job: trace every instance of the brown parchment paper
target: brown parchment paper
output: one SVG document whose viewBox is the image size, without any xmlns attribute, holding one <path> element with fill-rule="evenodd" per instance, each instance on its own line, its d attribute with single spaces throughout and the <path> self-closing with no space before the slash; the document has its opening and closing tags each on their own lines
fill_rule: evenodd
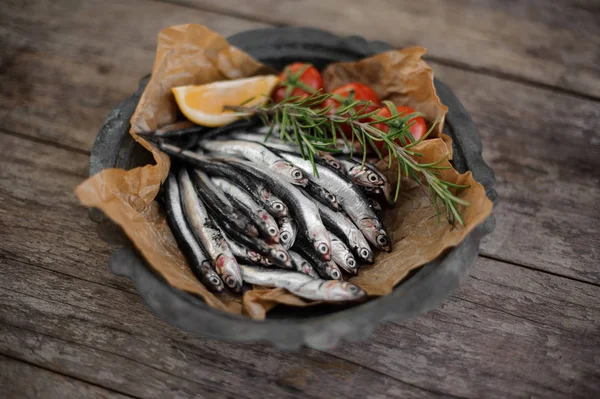
<svg viewBox="0 0 600 399">
<path fill-rule="evenodd" d="M 172 87 L 259 75 L 273 72 L 245 53 L 231 46 L 219 35 L 200 25 L 181 25 L 168 28 L 160 32 L 152 77 L 131 120 L 131 135 L 154 155 L 155 164 L 129 170 L 107 169 L 87 179 L 76 188 L 75 193 L 83 205 L 100 209 L 114 222 L 121 227 L 150 265 L 172 286 L 200 296 L 210 307 L 263 320 L 268 311 L 278 304 L 294 306 L 312 306 L 316 303 L 299 298 L 282 289 L 255 288 L 247 291 L 242 298 L 211 294 L 192 274 L 166 222 L 164 214 L 155 199 L 161 184 L 167 176 L 170 165 L 168 157 L 135 134 L 154 130 L 176 121 L 180 117 L 171 91 Z M 434 259 L 446 249 L 459 244 L 471 230 L 484 221 L 491 212 L 492 204 L 486 197 L 483 187 L 473 179 L 470 173 L 460 175 L 454 170 L 443 171 L 445 179 L 462 184 L 471 184 L 470 188 L 461 191 L 458 195 L 472 204 L 461 210 L 465 223 L 465 227 L 451 227 L 443 218 L 439 225 L 435 219 L 435 211 L 424 190 L 407 183 L 400 204 L 384 214 L 383 221 L 393 240 L 394 248 L 391 254 L 379 254 L 375 265 L 365 267 L 351 280 L 373 295 L 385 295 L 412 270 Z M 420 58 L 425 50 L 418 48 L 392 51 L 354 63 L 338 63 L 329 66 L 325 72 L 327 86 L 335 87 L 354 79 L 370 85 L 384 99 L 388 99 L 399 105 L 408 105 L 423 113 L 429 122 L 443 117 L 448 109 L 439 102 L 433 88 L 431 70 Z M 441 134 L 441 124 L 431 139 L 419 144 L 418 151 L 424 154 L 423 162 L 449 158 L 448 136 Z"/>
<path fill-rule="evenodd" d="M 421 58 L 427 51 L 421 47 L 411 47 L 405 49 L 385 52 L 356 62 L 342 62 L 329 64 L 323 72 L 323 76 L 327 90 L 332 90 L 338 87 L 351 82 L 361 82 L 371 87 L 382 101 L 387 100 L 397 105 L 409 106 L 422 114 L 429 127 L 438 121 L 429 137 L 434 138 L 442 138 L 448 147 L 450 160 L 452 156 L 451 138 L 443 133 L 442 129 L 448 108 L 442 104 L 435 91 L 433 80 L 433 69 Z"/>
</svg>

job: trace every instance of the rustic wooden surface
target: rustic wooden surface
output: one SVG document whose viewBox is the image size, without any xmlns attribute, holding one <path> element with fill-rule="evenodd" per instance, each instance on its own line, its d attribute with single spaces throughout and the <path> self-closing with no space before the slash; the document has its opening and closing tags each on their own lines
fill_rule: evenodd
<svg viewBox="0 0 600 399">
<path fill-rule="evenodd" d="M 174 1 L 60 0 L 54 1 L 10 0 L 0 3 L 0 249 L 0 397 L 208 397 L 213 398 L 364 397 L 368 398 L 447 397 L 592 397 L 600 391 L 600 214 L 596 209 L 600 196 L 600 8 L 595 1 L 486 0 L 482 1 L 306 1 L 178 0 Z M 112 275 L 105 264 L 114 247 L 97 238 L 100 232 L 74 198 L 71 190 L 86 176 L 89 149 L 108 110 L 136 89 L 138 79 L 151 69 L 157 30 L 172 24 L 200 22 L 225 35 L 271 25 L 305 25 L 392 42 L 396 46 L 418 44 L 429 48 L 428 57 L 437 75 L 455 91 L 472 115 L 484 140 L 484 156 L 496 173 L 500 202 L 496 210 L 497 229 L 486 239 L 474 271 L 462 289 L 435 310 L 414 320 L 382 325 L 367 342 L 348 342 L 328 352 L 305 349 L 295 353 L 281 352 L 263 344 L 240 345 L 200 339 L 172 327 L 151 314 L 128 281 Z"/>
</svg>

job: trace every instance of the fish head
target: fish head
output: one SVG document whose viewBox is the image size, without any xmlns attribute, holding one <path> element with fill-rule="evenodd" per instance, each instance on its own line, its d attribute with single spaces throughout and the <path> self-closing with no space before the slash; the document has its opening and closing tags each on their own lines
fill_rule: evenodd
<svg viewBox="0 0 600 399">
<path fill-rule="evenodd" d="M 375 219 L 366 218 L 358 221 L 357 225 L 366 238 L 374 245 L 379 249 L 389 252 L 391 249 L 391 241 L 389 237 L 385 231 L 381 226 L 380 222 Z"/>
<path fill-rule="evenodd" d="M 242 279 L 238 264 L 234 257 L 224 254 L 222 254 L 217 258 L 214 266 L 218 270 L 225 285 L 228 288 L 235 293 L 242 293 Z"/>
<path fill-rule="evenodd" d="M 280 245 L 271 245 L 270 254 L 271 261 L 276 264 L 282 267 L 287 268 L 293 268 L 292 259 L 288 252 Z"/>
<path fill-rule="evenodd" d="M 314 248 L 317 253 L 322 260 L 329 261 L 331 258 L 331 243 L 328 234 L 322 234 L 320 231 L 315 234 L 311 234 L 311 240 Z"/>
<path fill-rule="evenodd" d="M 349 175 L 351 179 L 357 182 L 362 185 L 370 187 L 375 187 L 384 185 L 384 182 L 381 177 L 371 170 L 365 167 L 361 168 L 360 166 L 356 166 L 349 171 Z"/>
<path fill-rule="evenodd" d="M 326 156 L 322 158 L 329 166 L 345 175 L 345 169 L 343 165 L 336 159 L 330 156 Z"/>
<path fill-rule="evenodd" d="M 276 224 L 269 213 L 263 209 L 258 212 L 258 217 L 260 220 L 261 229 L 271 243 L 278 243 L 280 239 L 279 233 L 279 229 L 278 229 Z"/>
<path fill-rule="evenodd" d="M 210 262 L 204 261 L 202 267 L 205 272 L 201 278 L 202 282 L 211 292 L 220 293 L 224 291 L 224 285 L 221 279 L 218 275 L 212 268 Z"/>
<path fill-rule="evenodd" d="M 347 266 L 346 271 L 355 275 L 357 274 L 358 270 L 358 264 L 356 260 L 352 254 L 348 252 L 345 259 L 345 265 Z"/>
<path fill-rule="evenodd" d="M 307 185 L 308 180 L 302 171 L 302 170 L 295 166 L 291 163 L 287 161 L 283 160 L 282 161 L 278 161 L 271 165 L 270 169 L 284 176 L 293 184 L 303 186 L 303 187 Z"/>
<path fill-rule="evenodd" d="M 322 289 L 326 291 L 326 297 L 330 300 L 334 301 L 355 300 L 361 299 L 367 295 L 366 292 L 359 287 L 353 284 L 352 283 L 334 280 L 331 280 L 326 282 L 322 285 Z"/>
<path fill-rule="evenodd" d="M 327 273 L 332 279 L 337 280 L 341 280 L 343 276 L 341 272 L 337 266 L 333 261 L 328 261 L 326 271 Z"/>
</svg>

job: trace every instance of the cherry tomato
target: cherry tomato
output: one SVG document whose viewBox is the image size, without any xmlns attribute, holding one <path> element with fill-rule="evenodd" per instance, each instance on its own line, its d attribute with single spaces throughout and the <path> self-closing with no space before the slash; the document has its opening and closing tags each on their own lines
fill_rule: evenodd
<svg viewBox="0 0 600 399">
<path fill-rule="evenodd" d="M 315 67 L 310 64 L 302 63 L 294 63 L 289 65 L 288 65 L 280 75 L 280 85 L 273 94 L 273 100 L 279 102 L 286 98 L 286 94 L 289 86 L 293 87 L 289 96 L 290 97 L 298 96 L 304 99 L 314 92 L 320 89 L 324 89 L 324 85 L 322 77 L 320 73 Z"/>
<path fill-rule="evenodd" d="M 343 104 L 334 97 L 347 99 L 348 102 L 352 102 L 357 100 L 364 101 L 372 101 L 372 105 L 362 112 L 367 113 L 373 111 L 381 105 L 378 96 L 371 88 L 364 84 L 355 82 L 340 86 L 331 92 L 335 96 L 323 102 L 324 107 L 332 106 L 332 112 L 334 112 Z"/>
<path fill-rule="evenodd" d="M 361 105 L 357 106 L 358 110 L 363 114 L 369 113 L 378 109 L 381 104 L 377 95 L 371 88 L 364 84 L 358 82 L 354 82 L 340 86 L 331 92 L 334 96 L 328 99 L 323 103 L 323 107 L 331 107 L 330 113 L 334 114 L 339 108 L 358 100 L 361 101 L 369 101 L 372 103 L 367 106 Z M 348 139 L 352 139 L 352 130 L 350 126 L 344 124 L 340 127 Z"/>
<path fill-rule="evenodd" d="M 412 125 L 409 130 L 414 139 L 418 140 L 427 133 L 427 127 L 425 121 L 423 117 L 418 116 L 410 119 L 407 123 Z M 407 115 L 415 112 L 415 110 L 409 107 L 405 106 L 397 106 L 396 108 L 400 116 Z M 376 115 L 385 118 L 387 118 L 391 116 L 390 110 L 386 107 L 382 107 Z M 387 133 L 389 130 L 389 126 L 385 123 L 380 123 L 373 126 Z M 377 147 L 381 150 L 385 144 L 382 142 L 376 142 Z M 395 139 L 397 143 L 402 145 L 399 139 Z M 406 139 L 410 144 L 411 140 Z"/>
</svg>

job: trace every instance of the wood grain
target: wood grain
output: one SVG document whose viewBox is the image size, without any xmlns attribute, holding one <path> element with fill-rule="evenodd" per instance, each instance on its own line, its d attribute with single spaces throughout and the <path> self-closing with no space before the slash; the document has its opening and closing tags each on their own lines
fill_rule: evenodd
<svg viewBox="0 0 600 399">
<path fill-rule="evenodd" d="M 259 0 L 250 2 L 243 0 L 176 0 L 172 2 L 280 25 L 307 26 L 320 28 L 344 35 L 360 35 L 368 39 L 384 40 L 397 47 L 419 45 L 427 48 L 431 58 L 485 73 L 520 78 L 600 98 L 600 29 L 598 4 L 573 0 L 554 2 L 536 0 L 520 1 L 515 0 L 507 1 L 487 0 L 474 2 L 467 0 L 452 1 L 436 0 L 415 1 L 405 0 L 376 0 L 367 2 L 359 0 L 338 0 L 330 1 L 308 0 L 278 1 L 275 6 L 271 0 Z"/>
<path fill-rule="evenodd" d="M 596 208 L 600 195 L 600 103 L 542 89 L 529 87 L 497 78 L 479 75 L 454 68 L 443 68 L 434 63 L 433 67 L 440 79 L 447 82 L 470 113 L 482 137 L 485 158 L 496 174 L 495 186 L 500 198 L 496 210 L 496 230 L 483 241 L 482 252 L 489 256 L 596 283 L 600 283 L 600 268 L 594 267 L 600 260 L 600 214 Z"/>
<path fill-rule="evenodd" d="M 173 25 L 192 22 L 206 25 L 226 36 L 241 31 L 264 26 L 258 23 L 153 1 L 133 0 L 126 3 L 116 0 L 63 0 L 48 2 L 29 0 L 7 0 L 0 5 L 0 71 L 0 127 L 88 151 L 104 119 L 113 107 L 136 90 L 140 79 L 151 72 L 155 54 L 156 38 L 160 29 Z"/>
<path fill-rule="evenodd" d="M 88 398 L 92 399 L 101 398 L 109 398 L 122 399 L 130 397 L 96 386 L 56 373 L 13 359 L 0 355 L 0 396 L 11 399 L 30 398 L 47 398 L 52 397 L 68 399 L 73 398 Z"/>
<path fill-rule="evenodd" d="M 536 272 L 481 258 L 472 276 L 458 293 L 433 312 L 407 322 L 387 324 L 379 328 L 372 339 L 359 343 L 348 342 L 329 352 L 334 358 L 306 348 L 296 354 L 286 354 L 264 345 L 237 345 L 196 338 L 155 318 L 137 296 L 109 287 L 58 274 L 44 269 L 12 261 L 5 262 L 0 275 L 0 319 L 13 326 L 65 341 L 69 347 L 77 346 L 83 362 L 87 358 L 83 346 L 89 347 L 101 369 L 109 366 L 99 359 L 110 358 L 112 370 L 132 361 L 201 384 L 210 378 L 211 382 L 238 387 L 249 377 L 268 394 L 302 393 L 303 397 L 360 397 L 370 392 L 360 390 L 362 383 L 382 388 L 375 393 L 389 397 L 431 396 L 435 393 L 462 397 L 501 396 L 523 396 L 582 397 L 600 387 L 599 360 L 594 357 L 595 348 L 600 342 L 600 308 L 597 303 L 600 288 L 586 284 Z M 78 377 L 119 390 L 124 389 L 121 385 L 93 379 L 78 366 Z M 52 366 L 41 358 L 28 356 L 23 359 L 47 367 Z M 244 390 L 248 397 L 258 397 L 253 383 Z M 24 341 L 11 341 L 16 353 L 29 352 L 20 347 Z M 127 378 L 136 384 L 142 377 L 129 374 Z M 130 394 L 159 395 L 146 392 L 123 391 Z M 233 368 L 238 372 L 235 378 L 227 372 Z M 532 375 L 526 371 L 535 367 L 537 372 Z"/>
</svg>

